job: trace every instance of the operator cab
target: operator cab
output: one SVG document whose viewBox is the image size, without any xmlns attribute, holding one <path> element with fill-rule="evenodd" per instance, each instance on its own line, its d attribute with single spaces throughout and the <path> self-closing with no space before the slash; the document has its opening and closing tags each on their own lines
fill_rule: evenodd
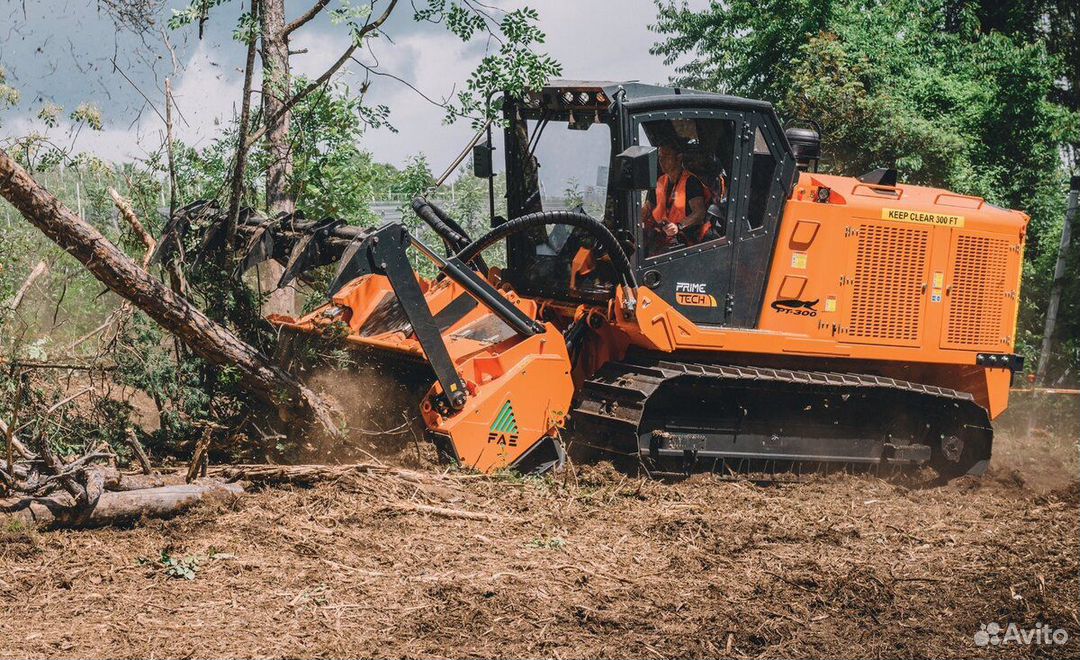
<svg viewBox="0 0 1080 660">
<path fill-rule="evenodd" d="M 639 84 L 552 80 L 547 87 L 519 98 L 505 97 L 503 105 L 507 216 L 513 218 L 540 211 L 575 210 L 599 220 L 616 236 L 629 258 L 639 284 L 647 286 L 698 324 L 752 327 L 756 324 L 782 206 L 792 190 L 796 174 L 796 162 L 773 109 L 768 103 L 696 91 Z M 588 232 L 563 225 L 548 225 L 508 237 L 504 279 L 525 295 L 569 301 L 601 302 L 610 298 L 616 279 L 611 261 Z M 493 226 L 506 221 L 495 216 Z"/>
</svg>

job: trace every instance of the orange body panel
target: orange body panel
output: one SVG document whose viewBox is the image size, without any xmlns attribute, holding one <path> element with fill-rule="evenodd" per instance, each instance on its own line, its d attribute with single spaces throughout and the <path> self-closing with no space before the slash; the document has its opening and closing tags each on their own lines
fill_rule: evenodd
<svg viewBox="0 0 1080 660">
<path fill-rule="evenodd" d="M 994 207 L 980 199 L 919 186 L 870 186 L 851 178 L 803 173 L 782 216 L 758 329 L 697 326 L 677 309 L 644 287 L 639 289 L 636 314 L 630 317 L 620 311 L 619 324 L 637 345 L 660 351 L 720 351 L 771 359 L 822 358 L 841 361 L 839 368 L 855 372 L 877 373 L 970 392 L 995 418 L 1007 405 L 1010 372 L 1006 369 L 975 367 L 977 353 L 1005 354 L 1013 351 L 1027 215 Z M 830 189 L 828 204 L 815 201 L 822 187 Z M 799 301 L 798 305 L 773 304 L 777 301 Z"/>
</svg>

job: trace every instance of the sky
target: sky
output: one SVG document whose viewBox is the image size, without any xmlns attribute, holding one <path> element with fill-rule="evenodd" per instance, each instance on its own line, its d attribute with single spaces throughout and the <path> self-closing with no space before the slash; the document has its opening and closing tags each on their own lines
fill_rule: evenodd
<svg viewBox="0 0 1080 660">
<path fill-rule="evenodd" d="M 201 40 L 195 26 L 170 31 L 164 24 L 172 9 L 187 3 L 166 2 L 158 20 L 161 29 L 143 37 L 115 27 L 110 16 L 98 10 L 98 0 L 0 0 L 0 66 L 23 97 L 17 107 L 0 112 L 0 139 L 47 129 L 53 142 L 118 162 L 147 156 L 163 142 L 163 81 L 170 77 L 178 111 L 175 127 L 177 138 L 197 147 L 211 140 L 239 107 L 243 76 L 244 48 L 231 37 L 243 0 L 234 0 L 214 9 Z M 648 52 L 658 36 L 648 29 L 657 16 L 653 0 L 532 0 L 548 38 L 542 49 L 562 63 L 565 78 L 667 82 L 674 69 Z M 462 85 L 484 54 L 487 43 L 478 40 L 466 45 L 440 26 L 415 23 L 409 3 L 402 2 L 385 26 L 387 39 L 379 39 L 362 59 L 411 83 L 432 98 L 445 98 Z M 389 78 L 374 78 L 367 99 L 391 107 L 390 121 L 400 131 L 368 130 L 361 146 L 373 153 L 377 160 L 399 165 L 415 154 L 425 153 L 434 172 L 444 170 L 473 134 L 465 120 L 449 126 L 442 125 L 444 112 L 402 84 Z M 346 49 L 347 31 L 321 16 L 295 33 L 290 48 L 303 52 L 290 58 L 294 73 L 317 77 Z M 82 102 L 91 102 L 103 111 L 104 131 L 74 130 L 66 119 L 50 130 L 35 116 L 45 101 L 63 106 L 65 116 Z M 338 79 L 355 91 L 364 78 L 361 67 L 347 68 Z M 287 19 L 304 12 L 314 0 L 286 0 Z M 519 0 L 497 0 L 494 4 L 506 8 L 522 5 Z"/>
</svg>

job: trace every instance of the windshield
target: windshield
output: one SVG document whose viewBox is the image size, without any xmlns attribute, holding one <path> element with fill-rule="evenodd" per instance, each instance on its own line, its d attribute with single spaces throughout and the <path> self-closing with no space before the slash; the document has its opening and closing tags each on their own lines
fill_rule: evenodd
<svg viewBox="0 0 1080 660">
<path fill-rule="evenodd" d="M 591 123 L 587 129 L 570 129 L 567 122 L 529 119 L 515 122 L 508 132 L 515 141 L 510 153 L 516 154 L 523 176 L 519 179 L 520 185 L 513 195 L 523 212 L 584 209 L 586 213 L 598 219 L 604 219 L 610 167 L 610 128 L 604 123 Z"/>
<path fill-rule="evenodd" d="M 575 117 L 571 114 L 548 121 L 544 118 L 512 120 L 505 133 L 507 157 L 508 209 L 511 218 L 542 211 L 580 210 L 611 227 L 612 204 L 608 203 L 612 132 L 608 124 L 593 121 L 593 116 Z M 590 290 L 597 295 L 605 295 L 609 284 L 605 268 L 594 269 L 588 276 L 572 277 L 571 270 L 575 256 L 580 260 L 594 240 L 586 231 L 565 225 L 537 226 L 510 237 L 507 242 L 509 275 L 515 285 L 526 291 L 558 295 L 560 291 L 572 289 L 583 295 Z"/>
</svg>

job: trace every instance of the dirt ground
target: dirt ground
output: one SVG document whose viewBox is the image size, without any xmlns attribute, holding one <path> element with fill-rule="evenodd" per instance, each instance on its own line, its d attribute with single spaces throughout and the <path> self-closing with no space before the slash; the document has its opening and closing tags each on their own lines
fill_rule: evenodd
<svg viewBox="0 0 1080 660">
<path fill-rule="evenodd" d="M 639 480 L 605 466 L 585 467 L 545 480 L 449 475 L 437 490 L 388 477 L 352 477 L 313 488 L 268 488 L 232 502 L 215 502 L 173 519 L 145 521 L 125 529 L 41 532 L 15 529 L 0 532 L 0 657 L 643 657 L 1077 657 L 1080 653 L 1080 490 L 1076 433 L 1057 427 L 1053 433 L 1025 431 L 1030 416 L 1003 421 L 991 474 L 942 486 L 836 475 L 798 484 L 764 486 L 700 476 L 674 484 Z M 975 644 L 982 625 L 1011 623 L 1025 630 L 1044 624 L 1069 634 L 1066 645 Z M 439 517 L 407 508 L 415 503 L 477 513 L 477 519 Z"/>
</svg>

